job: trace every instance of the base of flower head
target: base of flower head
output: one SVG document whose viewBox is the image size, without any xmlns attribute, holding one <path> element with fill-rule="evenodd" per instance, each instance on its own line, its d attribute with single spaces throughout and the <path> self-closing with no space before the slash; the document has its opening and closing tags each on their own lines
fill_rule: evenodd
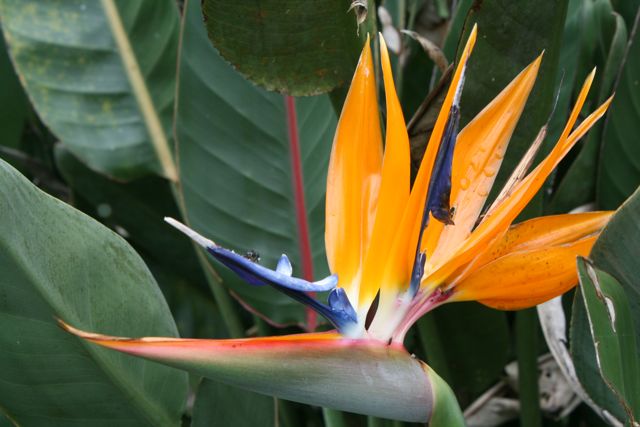
<svg viewBox="0 0 640 427">
<path fill-rule="evenodd" d="M 420 291 L 415 297 L 402 321 L 395 330 L 392 337 L 392 342 L 398 343 L 402 343 L 407 332 L 412 325 L 421 317 L 430 311 L 450 300 L 454 293 L 453 289 L 446 289 L 439 287 L 428 292 Z"/>
</svg>

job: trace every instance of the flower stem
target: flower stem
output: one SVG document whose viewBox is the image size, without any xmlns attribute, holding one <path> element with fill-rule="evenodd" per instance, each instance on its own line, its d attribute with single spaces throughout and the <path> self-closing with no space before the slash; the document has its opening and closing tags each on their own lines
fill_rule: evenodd
<svg viewBox="0 0 640 427">
<path fill-rule="evenodd" d="M 323 411 L 324 423 L 325 427 L 347 427 L 346 421 L 344 418 L 344 414 L 340 411 L 332 409 L 327 408 L 323 408 L 322 411 Z"/>
<path fill-rule="evenodd" d="M 428 365 L 432 367 L 445 382 L 452 383 L 452 377 L 447 359 L 446 353 L 437 326 L 435 318 L 433 313 L 429 313 L 420 319 L 417 323 L 417 327 L 418 335 L 427 359 Z"/>
<path fill-rule="evenodd" d="M 367 427 L 391 427 L 393 422 L 392 420 L 385 419 L 371 416 L 367 416 Z"/>
<path fill-rule="evenodd" d="M 537 358 L 538 350 L 538 332 L 537 325 L 538 323 L 537 314 L 534 308 L 517 312 L 515 325 L 516 333 L 516 343 L 519 378 L 519 390 L 521 407 L 520 420 L 522 427 L 540 427 L 542 423 L 539 401 L 538 378 Z"/>
</svg>

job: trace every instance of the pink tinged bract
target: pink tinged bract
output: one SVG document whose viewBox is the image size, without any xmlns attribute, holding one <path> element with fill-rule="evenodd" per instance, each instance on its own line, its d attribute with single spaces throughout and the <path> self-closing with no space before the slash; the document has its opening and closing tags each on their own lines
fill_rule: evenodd
<svg viewBox="0 0 640 427">
<path fill-rule="evenodd" d="M 261 338 L 220 340 L 210 339 L 143 338 L 137 339 L 114 337 L 84 332 L 59 321 L 62 328 L 75 335 L 95 344 L 185 370 L 255 392 L 304 403 L 375 416 L 413 422 L 428 422 L 434 410 L 435 394 L 441 381 L 425 364 L 412 356 L 401 345 L 388 345 L 380 341 L 347 339 L 335 333 L 320 333 Z"/>
</svg>

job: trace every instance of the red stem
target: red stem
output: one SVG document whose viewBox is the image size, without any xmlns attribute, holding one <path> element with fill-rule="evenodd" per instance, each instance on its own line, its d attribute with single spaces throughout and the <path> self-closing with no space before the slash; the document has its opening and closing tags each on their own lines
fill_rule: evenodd
<svg viewBox="0 0 640 427">
<path fill-rule="evenodd" d="M 309 281 L 313 281 L 313 262 L 312 258 L 307 217 L 307 213 L 305 205 L 304 191 L 298 130 L 296 109 L 295 108 L 295 99 L 290 96 L 284 96 L 290 146 L 290 157 L 292 169 L 292 182 L 293 186 L 297 225 L 299 238 L 299 248 L 303 274 L 303 278 Z M 317 313 L 308 307 L 306 310 L 307 330 L 311 331 L 315 330 L 317 323 Z"/>
</svg>

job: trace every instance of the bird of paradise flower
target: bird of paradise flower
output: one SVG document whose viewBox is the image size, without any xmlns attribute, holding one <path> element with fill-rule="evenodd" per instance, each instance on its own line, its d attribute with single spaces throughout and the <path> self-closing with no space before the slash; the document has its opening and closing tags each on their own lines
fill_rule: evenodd
<svg viewBox="0 0 640 427">
<path fill-rule="evenodd" d="M 333 145 L 327 182 L 325 235 L 327 256 L 332 275 L 315 283 L 292 277 L 292 266 L 283 254 L 274 271 L 220 246 L 171 218 L 166 220 L 192 238 L 219 261 L 252 285 L 269 285 L 316 310 L 336 328 L 335 332 L 230 340 L 207 340 L 160 338 L 122 338 L 83 332 L 61 321 L 62 327 L 92 343 L 188 370 L 247 389 L 287 399 L 354 412 L 409 421 L 433 421 L 450 417 L 460 420 L 460 414 L 446 407 L 450 389 L 428 366 L 409 355 L 402 345 L 406 332 L 421 316 L 443 303 L 473 300 L 497 309 L 512 310 L 534 306 L 567 291 L 577 283 L 575 258 L 587 255 L 612 212 L 600 212 L 547 216 L 511 225 L 563 157 L 605 112 L 612 99 L 607 100 L 574 129 L 595 74 L 588 75 L 565 127 L 552 151 L 530 173 L 526 173 L 543 136 L 538 137 L 494 202 L 482 212 L 511 136 L 536 78 L 542 57 L 538 57 L 459 133 L 460 101 L 468 59 L 477 38 L 474 26 L 455 71 L 413 186 L 410 182 L 409 143 L 401 107 L 395 91 L 387 49 L 381 36 L 380 48 L 387 117 L 384 153 L 380 128 L 374 68 L 368 39 L 363 49 L 339 121 Z M 318 301 L 310 292 L 329 292 L 326 304 Z"/>
</svg>

